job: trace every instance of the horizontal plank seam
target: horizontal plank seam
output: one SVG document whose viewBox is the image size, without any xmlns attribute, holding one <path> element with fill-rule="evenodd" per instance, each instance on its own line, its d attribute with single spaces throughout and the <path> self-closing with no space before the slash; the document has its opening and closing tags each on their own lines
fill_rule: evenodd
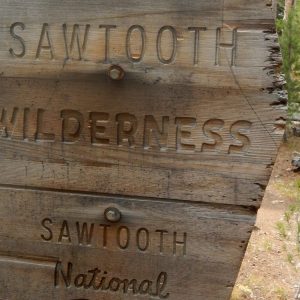
<svg viewBox="0 0 300 300">
<path fill-rule="evenodd" d="M 50 188 L 38 187 L 7 184 L 0 183 L 0 189 L 6 189 L 23 190 L 32 191 L 49 192 L 62 194 L 75 195 L 80 195 L 84 196 L 95 197 L 99 196 L 102 197 L 121 198 L 125 200 L 148 201 L 166 202 L 173 203 L 175 202 L 184 204 L 185 203 L 202 206 L 213 207 L 219 209 L 224 209 L 238 211 L 242 213 L 246 213 L 250 215 L 256 215 L 258 208 L 259 207 L 247 205 L 234 204 L 216 203 L 205 202 L 203 201 L 188 200 L 184 200 L 173 198 L 160 198 L 148 197 L 132 196 L 116 194 L 111 194 L 95 192 L 91 192 L 78 190 L 71 190 L 63 189 L 65 190 Z"/>
<path fill-rule="evenodd" d="M 53 268 L 55 268 L 56 264 L 57 264 L 58 258 L 43 257 L 31 255 L 22 254 L 2 253 L 0 251 L 0 263 L 3 262 L 13 263 L 24 264 L 39 266 Z"/>
</svg>

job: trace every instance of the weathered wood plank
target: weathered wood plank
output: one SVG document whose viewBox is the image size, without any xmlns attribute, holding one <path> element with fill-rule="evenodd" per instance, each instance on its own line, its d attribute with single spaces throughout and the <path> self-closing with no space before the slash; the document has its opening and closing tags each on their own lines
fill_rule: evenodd
<svg viewBox="0 0 300 300">
<path fill-rule="evenodd" d="M 8 50 L 12 49 L 16 53 L 21 51 L 18 41 L 11 41 L 6 47 L 0 48 L 0 59 L 2 76 L 13 77 L 58 77 L 64 79 L 81 77 L 85 74 L 98 77 L 107 76 L 107 72 L 111 64 L 118 64 L 125 70 L 126 78 L 153 84 L 158 82 L 176 84 L 189 84 L 208 87 L 224 86 L 237 88 L 233 74 L 238 78 L 239 85 L 246 88 L 255 86 L 262 87 L 266 85 L 271 85 L 271 81 L 262 68 L 269 66 L 268 58 L 269 54 L 268 47 L 271 43 L 265 41 L 265 33 L 261 30 L 241 30 L 236 33 L 238 47 L 234 50 L 217 47 L 216 43 L 217 29 L 202 31 L 197 56 L 194 50 L 194 33 L 181 29 L 176 46 L 176 56 L 172 63 L 164 64 L 159 61 L 155 44 L 149 44 L 145 50 L 144 59 L 138 63 L 132 63 L 128 58 L 126 52 L 126 46 L 119 42 L 126 40 L 127 31 L 121 31 L 111 43 L 111 58 L 109 63 L 103 63 L 103 53 L 105 53 L 105 46 L 98 39 L 91 29 L 91 36 L 97 40 L 90 40 L 90 48 L 87 44 L 84 56 L 80 61 L 76 47 L 70 58 L 66 60 L 66 47 L 63 40 L 64 36 L 59 27 L 54 27 L 53 47 L 54 59 L 50 57 L 48 52 L 41 53 L 39 59 L 36 59 L 38 38 L 38 33 L 34 36 L 22 37 L 27 41 L 26 48 L 26 55 L 22 58 L 13 57 Z M 219 43 L 232 44 L 232 31 L 223 29 Z M 146 39 L 157 41 L 157 30 L 152 31 Z M 2 40 L 10 41 L 9 33 L 2 29 Z M 230 58 L 234 52 L 235 57 L 234 61 Z M 165 56 L 172 51 L 172 46 Z M 235 65 L 231 69 L 231 63 Z M 166 46 L 170 44 L 167 40 Z M 35 30 L 40 31 L 40 28 Z"/>
<path fill-rule="evenodd" d="M 33 186 L 44 186 L 55 189 L 60 188 L 105 193 L 167 198 L 245 205 L 259 205 L 260 187 L 265 185 L 271 170 L 268 166 L 273 162 L 281 136 L 272 122 L 282 114 L 271 105 L 272 96 L 245 91 L 166 86 L 149 86 L 132 80 L 120 85 L 102 78 L 98 84 L 94 81 L 67 81 L 57 82 L 45 80 L 4 79 L 0 82 L 1 120 L 1 166 L 7 176 L 0 178 L 0 183 Z"/>
<path fill-rule="evenodd" d="M 268 1 L 223 1 L 219 0 L 209 1 L 163 1 L 155 5 L 150 1 L 121 1 L 117 7 L 106 1 L 58 1 L 36 1 L 5 2 L 1 4 L 0 33 L 0 59 L 2 76 L 27 77 L 53 77 L 68 78 L 84 74 L 105 75 L 111 63 L 121 65 L 125 70 L 128 77 L 148 82 L 157 82 L 195 84 L 199 86 L 216 86 L 216 80 L 221 81 L 223 86 L 235 86 L 235 81 L 229 75 L 232 71 L 229 66 L 233 65 L 237 76 L 241 85 L 261 86 L 251 74 L 267 79 L 261 67 L 267 66 L 268 44 L 265 40 L 265 31 L 274 28 L 273 6 L 268 6 Z"/>
<path fill-rule="evenodd" d="M 91 149 L 88 158 L 84 157 L 80 160 L 93 159 L 91 155 L 104 151 L 117 150 L 118 154 L 124 152 L 140 152 L 167 156 L 175 153 L 207 155 L 217 154 L 226 157 L 230 161 L 243 157 L 244 161 L 252 162 L 256 161 L 269 162 L 270 156 L 276 152 L 282 134 L 277 135 L 275 121 L 283 112 L 272 106 L 273 96 L 250 91 L 211 89 L 165 86 L 148 87 L 138 82 L 129 82 L 124 85 L 102 80 L 98 86 L 95 82 L 83 81 L 69 81 L 65 82 L 20 80 L 2 80 L 0 84 L 1 92 L 1 135 L 3 143 L 10 140 L 28 142 L 22 145 L 30 147 L 32 142 L 39 145 L 51 145 L 54 149 L 57 143 L 63 148 L 65 160 L 68 159 L 68 149 L 84 148 Z M 189 135 L 184 136 L 183 131 L 190 131 Z M 124 123 L 128 123 L 129 128 L 123 127 Z"/>
<path fill-rule="evenodd" d="M 0 285 L 8 288 L 0 290 L 0 297 L 6 299 L 73 299 L 81 297 L 91 299 L 132 299 L 132 292 L 123 293 L 121 289 L 115 292 L 95 291 L 91 288 L 82 288 L 74 286 L 75 275 L 97 268 L 108 271 L 106 285 L 112 277 L 135 279 L 139 282 L 146 279 L 156 281 L 158 275 L 162 272 L 166 273 L 165 284 L 161 294 L 170 295 L 164 298 L 178 300 L 185 296 L 188 300 L 209 299 L 227 299 L 236 276 L 255 218 L 254 212 L 232 206 L 222 207 L 160 201 L 137 200 L 132 198 L 91 196 L 80 194 L 56 193 L 17 189 L 0 189 L 0 214 L 1 218 L 0 237 Z M 65 274 L 69 261 L 73 266 L 71 287 L 67 288 L 61 273 L 57 271 L 59 278 L 55 283 L 54 278 L 56 262 L 62 262 L 62 269 Z M 121 222 L 116 224 L 109 223 L 104 217 L 104 210 L 109 207 L 117 207 L 122 214 Z M 146 298 L 137 293 L 137 300 Z M 87 226 L 87 232 L 83 233 L 83 226 Z M 25 289 L 27 283 L 31 289 Z"/>
<path fill-rule="evenodd" d="M 268 24 L 272 24 L 276 17 L 277 7 L 277 1 L 269 0 L 252 0 L 250 1 L 246 0 L 224 0 L 224 20 L 227 22 L 233 21 L 235 24 L 240 23 L 245 23 L 249 26 L 250 25 L 266 26 Z"/>
<path fill-rule="evenodd" d="M 132 0 L 113 1 L 93 0 L 80 1 L 16 0 L 0 0 L 0 175 L 0 299 L 35 300 L 39 299 L 86 300 L 100 299 L 111 300 L 147 299 L 196 300 L 228 299 L 255 221 L 255 217 L 277 153 L 283 130 L 278 124 L 283 111 L 272 93 L 281 83 L 275 82 L 278 59 L 274 23 L 275 1 L 247 0 L 164 0 L 159 2 Z M 112 224 L 103 214 L 110 206 L 121 211 L 122 219 Z M 127 288 L 130 280 L 136 291 Z M 119 216 L 114 209 L 110 217 Z M 109 283 L 114 276 L 114 285 Z"/>
<path fill-rule="evenodd" d="M 2 170 L 5 175 L 1 180 L 1 185 L 15 187 L 25 186 L 30 187 L 46 188 L 55 190 L 64 189 L 70 191 L 82 191 L 87 190 L 94 193 L 101 194 L 114 194 L 133 195 L 141 197 L 155 197 L 163 199 L 180 200 L 213 203 L 219 203 L 254 206 L 256 207 L 260 206 L 264 188 L 267 184 L 269 170 L 265 171 L 265 176 L 259 177 L 255 176 L 251 177 L 246 168 L 240 178 L 226 174 L 214 174 L 208 171 L 198 172 L 187 169 L 179 171 L 170 171 L 161 169 L 147 168 L 142 169 L 131 167 L 112 167 L 98 166 L 88 167 L 74 164 L 74 163 L 66 165 L 54 163 L 47 163 L 31 162 L 27 163 L 10 160 L 4 160 L 0 165 Z M 248 166 L 250 171 L 253 166 Z M 243 179 L 243 175 L 249 177 Z"/>
</svg>

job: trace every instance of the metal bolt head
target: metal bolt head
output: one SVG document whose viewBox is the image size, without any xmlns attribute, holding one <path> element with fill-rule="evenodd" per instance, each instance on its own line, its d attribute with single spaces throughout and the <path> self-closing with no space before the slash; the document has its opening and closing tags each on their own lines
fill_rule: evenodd
<svg viewBox="0 0 300 300">
<path fill-rule="evenodd" d="M 120 211 L 116 208 L 114 207 L 110 207 L 106 209 L 104 213 L 105 219 L 110 222 L 115 223 L 120 221 L 122 216 Z"/>
<path fill-rule="evenodd" d="M 113 80 L 122 80 L 124 78 L 125 74 L 124 70 L 119 66 L 115 65 L 114 65 L 109 68 L 108 73 L 109 77 Z"/>
</svg>

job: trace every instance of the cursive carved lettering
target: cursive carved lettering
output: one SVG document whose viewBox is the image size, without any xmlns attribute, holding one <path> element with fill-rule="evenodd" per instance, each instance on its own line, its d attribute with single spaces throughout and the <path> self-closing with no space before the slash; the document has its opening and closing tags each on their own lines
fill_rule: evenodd
<svg viewBox="0 0 300 300">
<path fill-rule="evenodd" d="M 78 289 L 90 289 L 90 290 L 106 292 L 107 291 L 117 293 L 139 295 L 160 299 L 168 299 L 170 295 L 166 290 L 168 281 L 168 274 L 165 272 L 161 272 L 154 281 L 148 279 L 140 281 L 136 279 L 124 279 L 109 276 L 108 272 L 98 268 L 91 269 L 84 273 L 75 274 L 73 263 L 69 262 L 67 265 L 67 269 L 65 270 L 62 262 L 57 262 L 55 269 L 54 280 L 54 287 L 60 287 L 62 285 L 68 288 L 74 287 Z"/>
</svg>

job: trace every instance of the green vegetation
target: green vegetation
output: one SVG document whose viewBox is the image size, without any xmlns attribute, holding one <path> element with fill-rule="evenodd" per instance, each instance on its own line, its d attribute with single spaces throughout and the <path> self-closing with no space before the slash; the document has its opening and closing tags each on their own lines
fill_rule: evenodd
<svg viewBox="0 0 300 300">
<path fill-rule="evenodd" d="M 279 34 L 279 40 L 281 48 L 283 59 L 282 70 L 285 75 L 286 84 L 285 86 L 288 93 L 288 98 L 289 106 L 288 111 L 290 120 L 293 117 L 295 113 L 300 113 L 300 82 L 299 78 L 300 74 L 300 4 L 296 5 L 294 9 L 292 9 L 288 16 L 287 20 L 283 20 L 284 0 L 279 0 L 279 6 L 278 13 L 279 17 L 277 21 L 277 30 Z"/>
<path fill-rule="evenodd" d="M 282 220 L 276 223 L 276 228 L 280 237 L 285 244 L 283 246 L 283 251 L 286 252 L 287 260 L 291 265 L 295 266 L 299 264 L 300 260 L 300 179 L 298 178 L 289 182 L 283 182 L 275 184 L 277 190 L 281 192 L 285 196 L 289 199 L 293 199 L 293 203 L 289 206 L 285 212 Z M 291 245 L 296 245 L 292 247 Z"/>
<path fill-rule="evenodd" d="M 277 299 L 280 300 L 288 300 L 288 298 L 285 290 L 283 289 L 285 288 L 279 287 L 277 289 L 276 287 L 275 294 L 277 295 Z"/>
<path fill-rule="evenodd" d="M 284 223 L 280 221 L 279 220 L 276 224 L 276 227 L 279 233 L 282 238 L 287 238 L 287 234 L 286 227 Z"/>
<path fill-rule="evenodd" d="M 290 264 L 294 265 L 294 259 L 293 254 L 289 253 L 287 255 L 287 260 Z"/>
</svg>

